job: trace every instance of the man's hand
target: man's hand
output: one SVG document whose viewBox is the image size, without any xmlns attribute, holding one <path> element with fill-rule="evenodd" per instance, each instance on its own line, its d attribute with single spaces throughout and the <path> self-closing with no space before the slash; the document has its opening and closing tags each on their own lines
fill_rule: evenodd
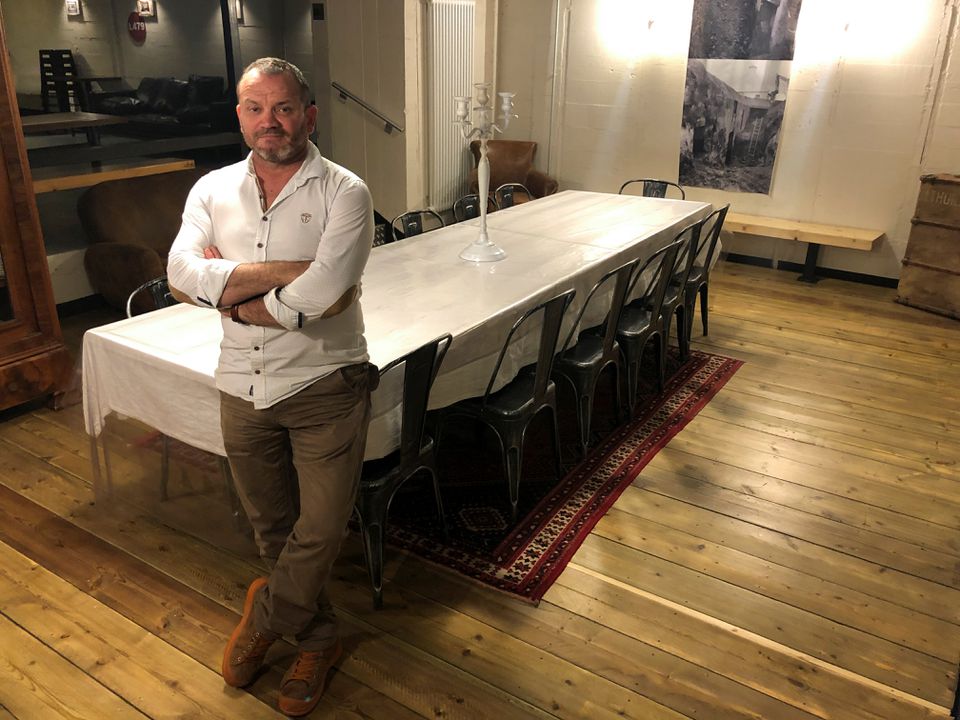
<svg viewBox="0 0 960 720">
<path fill-rule="evenodd" d="M 237 318 L 244 324 L 278 328 L 282 327 L 266 310 L 262 297 L 258 297 L 234 306 Z M 232 307 L 220 307 L 219 311 L 225 318 L 233 320 L 233 316 L 231 315 Z"/>
<path fill-rule="evenodd" d="M 222 255 L 216 246 L 210 246 L 203 249 L 204 258 L 209 260 L 210 259 L 222 259 Z"/>
</svg>

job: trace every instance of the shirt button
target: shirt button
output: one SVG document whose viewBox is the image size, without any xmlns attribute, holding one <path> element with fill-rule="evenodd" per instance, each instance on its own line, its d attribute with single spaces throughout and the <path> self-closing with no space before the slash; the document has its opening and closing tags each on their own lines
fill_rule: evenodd
<svg viewBox="0 0 960 720">
<path fill-rule="evenodd" d="M 259 375 L 260 373 L 261 375 L 261 371 L 259 370 L 255 370 L 255 374 Z"/>
<path fill-rule="evenodd" d="M 267 216 L 263 216 L 262 219 L 262 221 L 267 221 L 268 219 L 268 217 Z"/>
<path fill-rule="evenodd" d="M 257 247 L 260 248 L 264 247 L 263 246 L 263 243 L 257 243 Z"/>
<path fill-rule="evenodd" d="M 258 346 L 254 346 L 254 351 L 259 351 L 260 349 L 260 347 Z"/>
</svg>

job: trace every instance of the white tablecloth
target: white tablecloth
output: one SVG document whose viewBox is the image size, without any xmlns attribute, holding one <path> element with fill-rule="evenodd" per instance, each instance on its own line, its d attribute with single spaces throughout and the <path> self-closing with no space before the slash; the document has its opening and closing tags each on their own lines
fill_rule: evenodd
<svg viewBox="0 0 960 720">
<path fill-rule="evenodd" d="M 571 286 L 577 290 L 563 329 L 567 332 L 587 293 L 603 273 L 635 257 L 645 258 L 670 241 L 685 225 L 708 214 L 710 206 L 699 202 L 645 198 L 579 191 L 566 191 L 488 215 L 489 237 L 507 252 L 507 259 L 492 264 L 461 261 L 458 253 L 477 237 L 479 220 L 458 224 L 373 249 L 362 282 L 362 302 L 371 361 L 381 367 L 436 337 L 450 332 L 454 339 L 431 394 L 431 407 L 443 407 L 461 399 L 482 394 L 509 328 L 525 309 Z M 89 330 L 83 342 L 83 399 L 87 433 L 98 437 L 110 412 L 136 418 L 178 440 L 220 455 L 225 455 L 219 424 L 219 395 L 213 383 L 222 331 L 219 312 L 182 304 Z M 384 378 L 373 398 L 373 414 L 367 446 L 367 458 L 384 456 L 398 446 L 400 373 Z M 537 355 L 533 342 L 521 343 L 509 355 L 499 378 L 501 384 Z"/>
</svg>

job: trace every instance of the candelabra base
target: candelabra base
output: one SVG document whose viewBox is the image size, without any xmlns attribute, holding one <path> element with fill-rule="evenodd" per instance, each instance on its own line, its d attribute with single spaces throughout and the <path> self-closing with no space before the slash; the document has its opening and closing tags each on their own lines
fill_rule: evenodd
<svg viewBox="0 0 960 720">
<path fill-rule="evenodd" d="M 465 260 L 477 262 L 490 262 L 502 260 L 506 257 L 506 252 L 501 248 L 489 241 L 485 242 L 475 241 L 468 246 L 460 253 L 459 257 Z"/>
</svg>

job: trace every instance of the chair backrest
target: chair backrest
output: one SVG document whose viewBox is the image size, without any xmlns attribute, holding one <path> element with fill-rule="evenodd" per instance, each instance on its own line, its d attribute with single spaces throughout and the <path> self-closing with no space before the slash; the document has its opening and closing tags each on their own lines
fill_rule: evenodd
<svg viewBox="0 0 960 720">
<path fill-rule="evenodd" d="M 77 71 L 71 49 L 39 49 L 39 56 L 41 92 L 41 99 L 44 112 L 65 112 L 81 110 L 80 101 L 79 85 L 76 79 Z"/>
<path fill-rule="evenodd" d="M 398 365 L 404 364 L 404 372 L 400 440 L 400 463 L 401 467 L 417 461 L 422 446 L 426 414 L 430 392 L 438 371 L 452 340 L 451 334 L 445 334 L 393 361 L 380 370 L 381 377 Z"/>
<path fill-rule="evenodd" d="M 533 398 L 536 404 L 541 403 L 545 395 L 552 370 L 560 329 L 564 314 L 575 294 L 575 290 L 570 289 L 551 298 L 526 311 L 514 324 L 509 332 L 496 362 L 483 398 L 484 406 L 493 389 L 503 361 L 513 339 L 521 327 L 533 317 L 542 315 L 542 324 L 540 330 L 538 357 L 536 362 Z"/>
<path fill-rule="evenodd" d="M 431 209 L 416 210 L 409 211 L 394 218 L 391 223 L 391 229 L 396 240 L 420 234 L 426 229 L 436 229 L 433 227 L 425 227 L 425 218 L 436 222 L 436 227 L 443 227 L 445 224 L 441 216 L 435 211 Z"/>
<path fill-rule="evenodd" d="M 481 205 L 479 195 L 475 193 L 471 193 L 458 198 L 454 203 L 452 209 L 455 222 L 461 222 L 479 217 L 481 213 Z M 500 209 L 492 197 L 488 197 L 487 213 Z"/>
<path fill-rule="evenodd" d="M 153 279 L 141 285 L 131 292 L 126 302 L 126 317 L 132 317 L 135 313 L 133 308 L 136 303 L 138 312 L 145 312 L 151 309 L 158 309 L 176 304 L 178 301 L 171 295 L 166 275 Z M 151 299 L 154 307 L 144 306 L 144 302 L 138 302 L 137 296 L 142 293 L 147 294 Z"/>
<path fill-rule="evenodd" d="M 374 237 L 372 246 L 375 247 L 393 242 L 395 238 L 394 237 L 390 221 L 380 214 L 378 211 L 374 210 Z"/>
<path fill-rule="evenodd" d="M 516 202 L 515 193 L 520 193 L 522 202 L 534 199 L 532 194 L 522 183 L 506 183 L 497 187 L 494 193 L 494 200 L 501 209 L 512 207 Z"/>
<path fill-rule="evenodd" d="M 669 244 L 656 252 L 643 262 L 636 265 L 623 300 L 628 301 L 635 296 L 644 300 L 651 313 L 651 318 L 656 318 L 660 315 L 667 287 L 671 277 L 671 272 L 675 267 L 678 254 L 686 241 L 685 237 L 678 237 Z M 645 282 L 643 290 L 635 294 L 636 287 L 639 282 Z"/>
<path fill-rule="evenodd" d="M 602 328 L 603 338 L 603 355 L 605 359 L 611 355 L 621 312 L 630 283 L 633 271 L 640 260 L 634 259 L 604 274 L 592 288 L 581 308 L 575 321 L 562 345 L 560 350 L 566 350 L 574 344 L 577 337 L 586 329 L 580 327 L 584 316 L 591 305 L 591 301 L 603 291 L 608 290 L 613 285 L 608 307 L 601 323 L 598 327 Z"/>
<path fill-rule="evenodd" d="M 623 183 L 619 189 L 618 194 L 623 194 L 625 189 L 630 185 L 636 183 L 642 183 L 642 196 L 646 197 L 665 198 L 668 188 L 673 187 L 680 193 L 680 199 L 685 199 L 685 192 L 683 188 L 680 184 L 670 181 L 652 178 L 641 178 L 629 180 Z"/>
<path fill-rule="evenodd" d="M 697 246 L 693 256 L 695 266 L 697 258 L 703 257 L 702 267 L 705 273 L 709 272 L 717 246 L 719 235 L 725 220 L 726 215 L 730 205 L 716 209 L 703 221 Z"/>
<path fill-rule="evenodd" d="M 686 226 L 675 238 L 683 242 L 677 255 L 672 272 L 671 281 L 682 288 L 684 287 L 692 269 L 696 258 L 696 250 L 699 246 L 699 240 L 702 228 L 707 217 Z"/>
</svg>

